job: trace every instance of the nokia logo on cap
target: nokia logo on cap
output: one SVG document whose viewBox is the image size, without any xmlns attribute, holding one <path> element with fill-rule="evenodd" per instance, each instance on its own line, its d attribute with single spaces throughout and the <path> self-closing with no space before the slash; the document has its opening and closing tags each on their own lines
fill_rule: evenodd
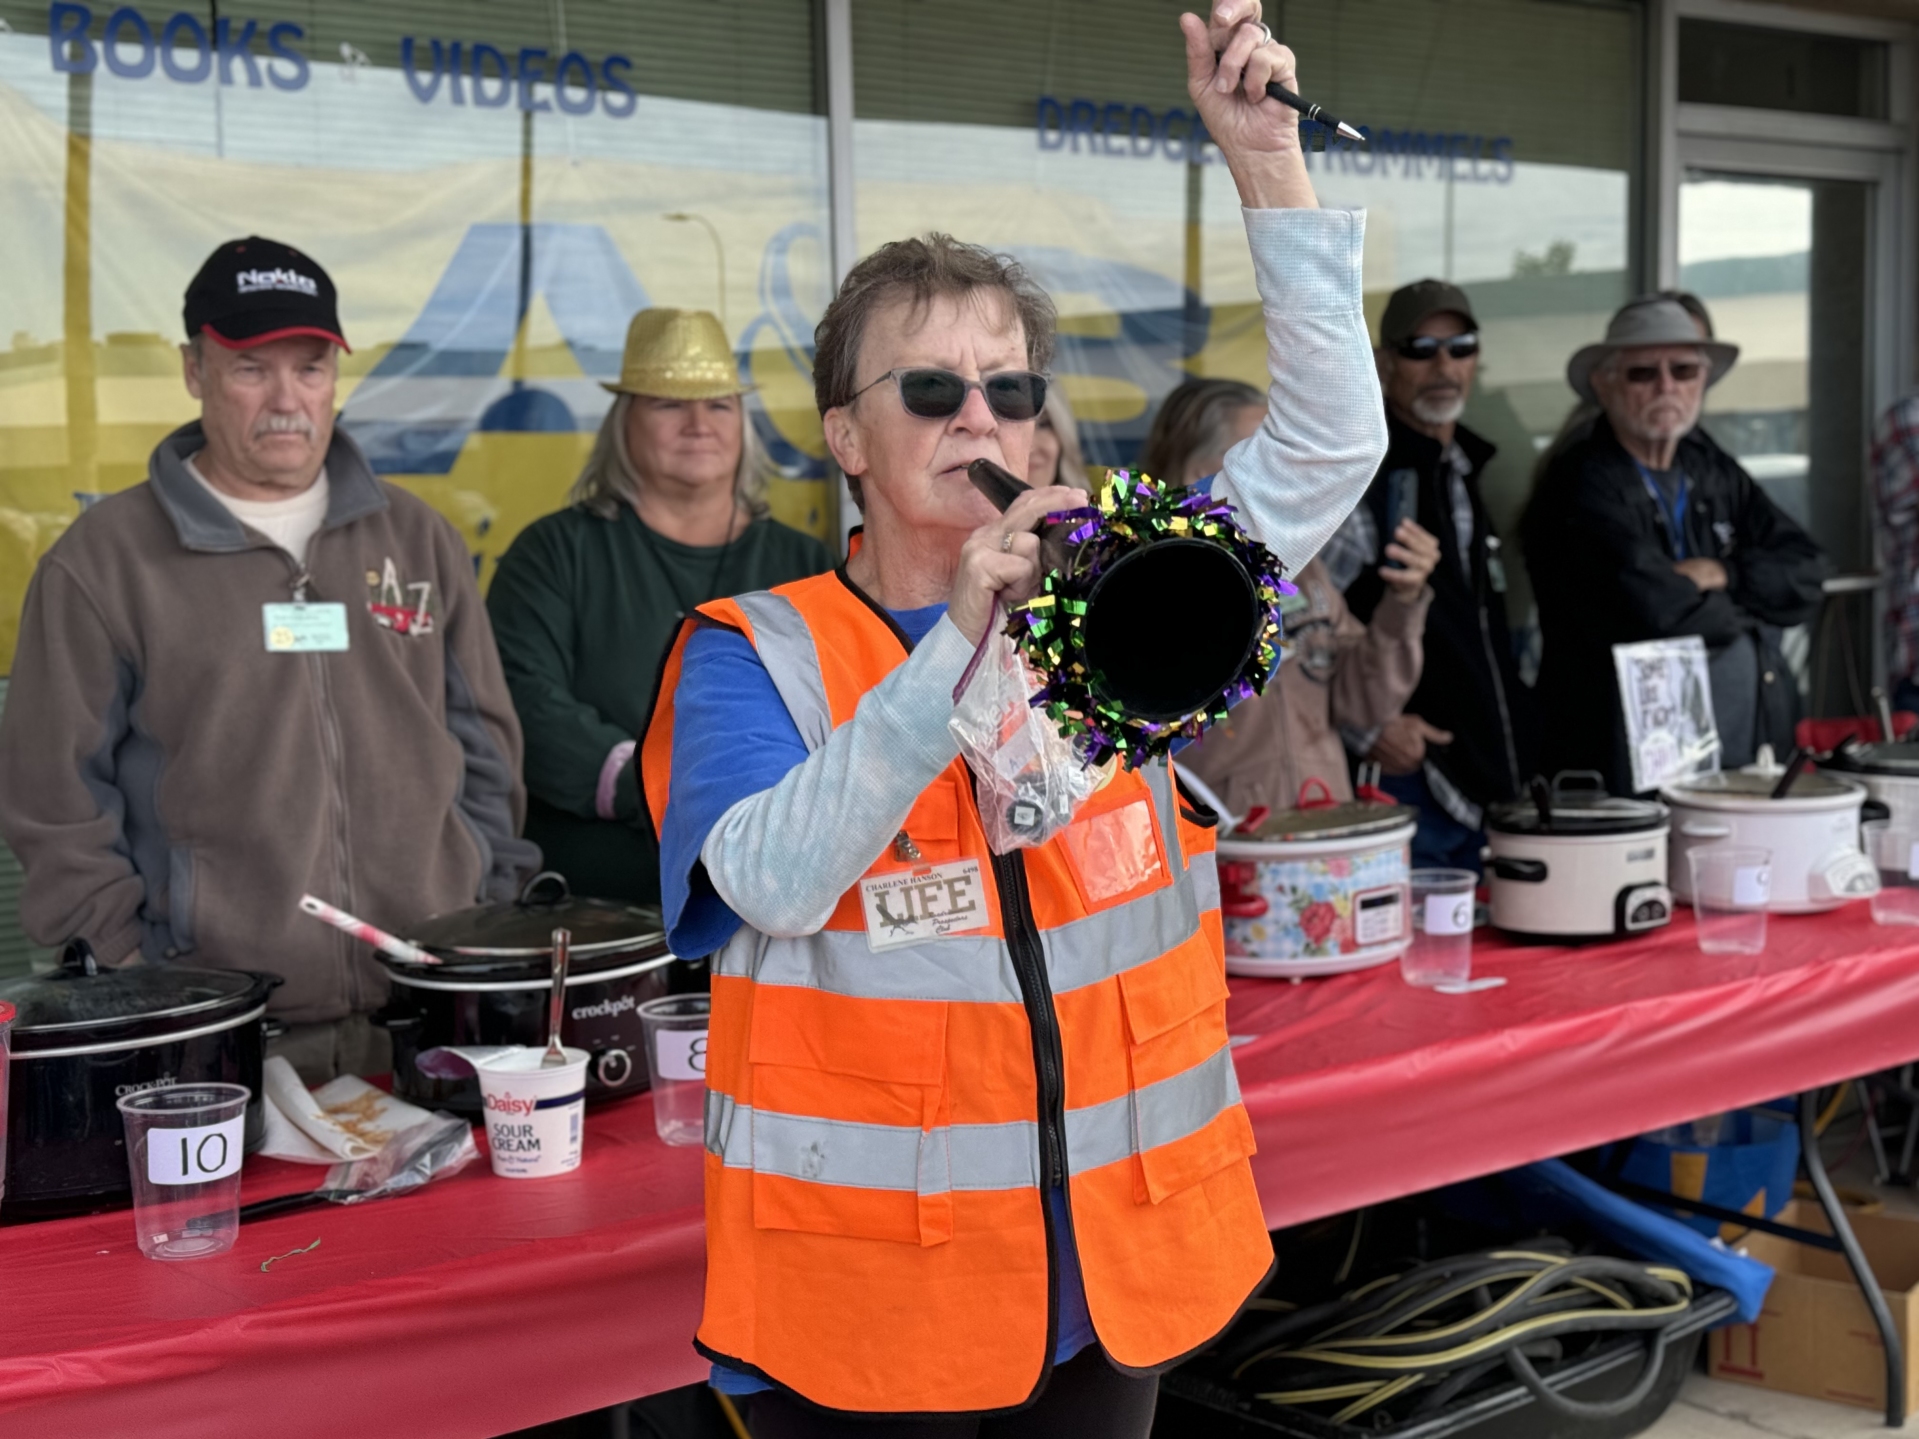
<svg viewBox="0 0 1919 1439">
<path fill-rule="evenodd" d="M 278 268 L 265 270 L 256 269 L 240 271 L 236 274 L 237 294 L 249 294 L 264 291 L 290 291 L 318 298 L 320 288 L 314 279 L 288 269 Z"/>
</svg>

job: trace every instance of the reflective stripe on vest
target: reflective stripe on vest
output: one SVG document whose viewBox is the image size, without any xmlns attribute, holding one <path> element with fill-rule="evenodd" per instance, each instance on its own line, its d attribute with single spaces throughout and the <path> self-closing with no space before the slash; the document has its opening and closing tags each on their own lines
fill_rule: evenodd
<svg viewBox="0 0 1919 1439">
<path fill-rule="evenodd" d="M 1032 1187 L 1039 1185 L 1038 1125 L 1033 1122 L 940 1126 L 929 1129 L 848 1122 L 754 1110 L 715 1090 L 707 1094 L 705 1147 L 726 1165 L 816 1183 L 927 1194 Z M 1241 1098 L 1228 1047 L 1201 1064 L 1106 1103 L 1066 1111 L 1068 1172 L 1078 1175 L 1196 1134 Z"/>
<path fill-rule="evenodd" d="M 825 743 L 833 727 L 818 656 L 811 632 L 796 607 L 785 596 L 770 592 L 757 592 L 736 597 L 735 602 L 751 622 L 754 646 L 810 753 Z"/>
</svg>

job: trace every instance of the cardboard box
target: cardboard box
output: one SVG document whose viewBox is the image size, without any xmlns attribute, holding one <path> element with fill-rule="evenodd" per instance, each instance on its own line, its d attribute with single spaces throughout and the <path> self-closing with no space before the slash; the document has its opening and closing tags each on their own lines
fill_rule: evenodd
<svg viewBox="0 0 1919 1439">
<path fill-rule="evenodd" d="M 1884 1352 L 1877 1329 L 1843 1255 L 1754 1231 L 1737 1245 L 1777 1270 L 1757 1324 L 1726 1327 L 1707 1336 L 1712 1377 L 1872 1409 L 1885 1408 Z M 1919 1363 L 1914 1363 L 1913 1336 L 1919 1333 L 1919 1219 L 1848 1211 L 1848 1218 L 1881 1285 L 1907 1359 L 1907 1411 L 1919 1410 Z M 1826 1234 L 1831 1231 L 1816 1203 L 1797 1199 L 1779 1215 L 1781 1222 Z"/>
</svg>

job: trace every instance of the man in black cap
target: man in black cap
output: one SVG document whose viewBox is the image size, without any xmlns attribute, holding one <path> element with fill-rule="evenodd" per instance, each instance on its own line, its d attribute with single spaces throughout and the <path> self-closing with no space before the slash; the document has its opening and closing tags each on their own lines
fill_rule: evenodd
<svg viewBox="0 0 1919 1439">
<path fill-rule="evenodd" d="M 1384 789 L 1421 814 L 1413 849 L 1416 865 L 1479 869 L 1484 806 L 1515 797 L 1532 769 L 1531 697 L 1519 681 L 1506 622 L 1500 543 L 1479 493 L 1479 477 L 1495 452 L 1492 445 L 1459 423 L 1475 377 L 1480 341 L 1467 295 L 1449 283 L 1428 279 L 1400 288 L 1387 301 L 1375 354 L 1388 413 L 1389 449 L 1371 488 L 1321 556 L 1357 618 L 1368 620 L 1386 592 L 1384 542 L 1402 520 L 1411 519 L 1440 539 L 1441 559 L 1429 578 L 1435 596 L 1427 617 L 1423 674 L 1402 715 L 1376 732 L 1347 735 L 1349 748 L 1382 767 Z"/>
<path fill-rule="evenodd" d="M 25 868 L 21 921 L 34 941 L 57 946 L 85 939 L 105 964 L 150 963 L 270 971 L 283 977 L 270 1008 L 290 1029 L 276 1044 L 309 1082 L 389 1067 L 384 1033 L 367 1022 L 386 996 L 387 977 L 363 946 L 297 912 L 306 892 L 398 931 L 427 914 L 512 895 L 538 853 L 521 838 L 520 735 L 468 554 L 454 528 L 419 500 L 378 480 L 356 443 L 333 425 L 338 351 L 346 347 L 331 280 L 307 255 L 255 236 L 219 247 L 187 290 L 184 377 L 203 414 L 159 442 L 146 480 L 82 513 L 39 564 L 26 602 L 0 741 L 0 829 Z"/>
</svg>

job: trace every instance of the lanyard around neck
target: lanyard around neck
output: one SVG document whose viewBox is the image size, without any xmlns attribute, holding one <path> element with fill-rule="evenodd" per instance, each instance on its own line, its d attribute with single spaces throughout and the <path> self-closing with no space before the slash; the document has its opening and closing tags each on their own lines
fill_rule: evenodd
<svg viewBox="0 0 1919 1439">
<path fill-rule="evenodd" d="M 1647 465 L 1635 460 L 1635 465 L 1649 494 L 1658 506 L 1674 552 L 1674 559 L 1688 559 L 1688 545 L 1685 521 L 1689 497 L 1689 480 L 1682 472 L 1676 496 L 1669 502 Z"/>
</svg>

